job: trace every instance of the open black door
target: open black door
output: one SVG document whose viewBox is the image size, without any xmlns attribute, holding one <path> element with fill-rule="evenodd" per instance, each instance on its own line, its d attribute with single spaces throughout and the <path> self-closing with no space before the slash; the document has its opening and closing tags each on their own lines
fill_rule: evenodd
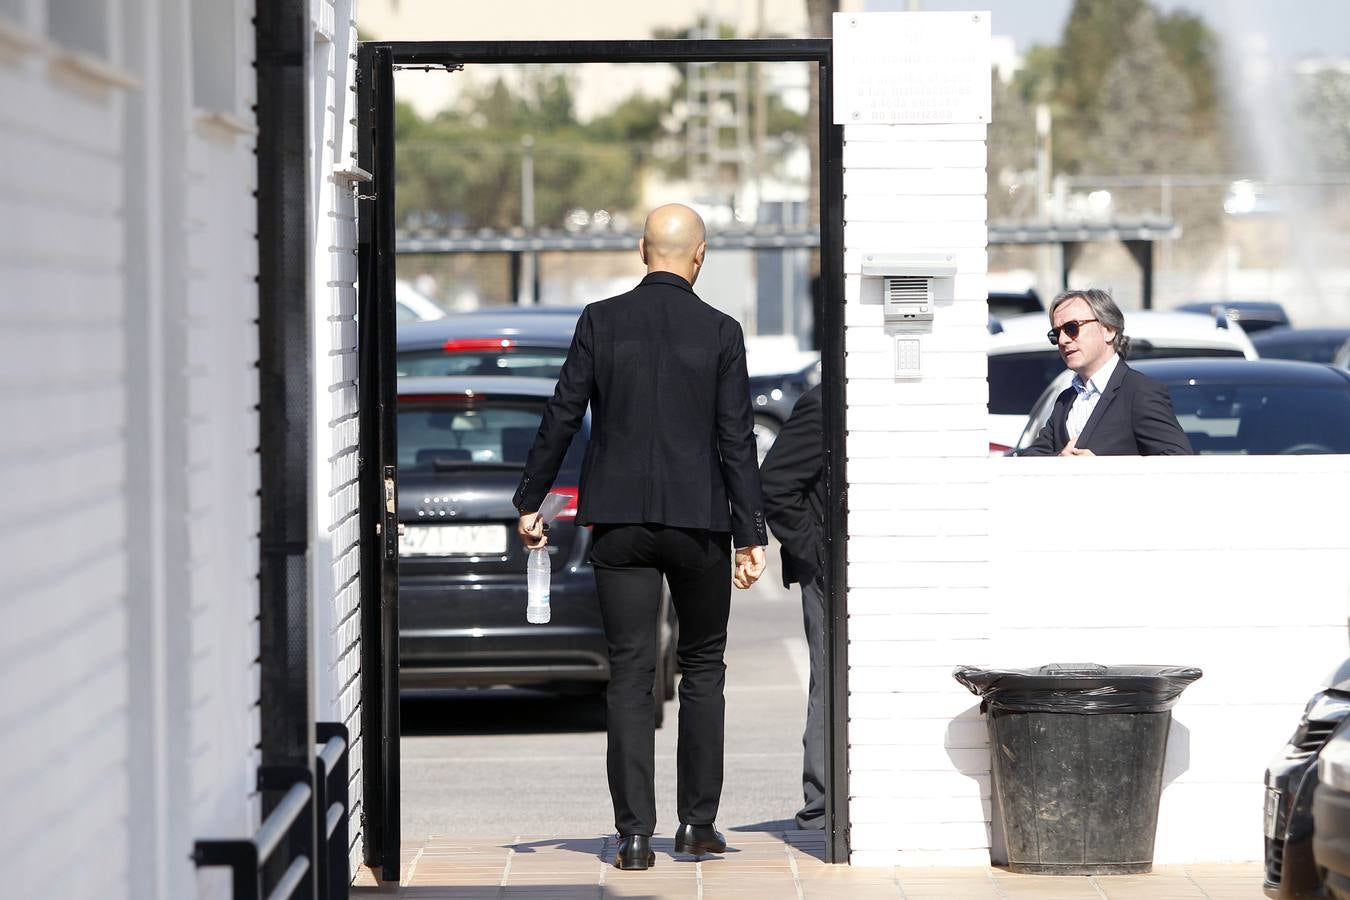
<svg viewBox="0 0 1350 900">
<path fill-rule="evenodd" d="M 843 128 L 832 122 L 832 45 L 829 39 L 777 40 L 480 41 L 361 43 L 358 60 L 359 163 L 375 180 L 359 205 L 362 494 L 362 652 L 366 860 L 385 880 L 396 881 L 399 873 L 399 736 L 395 386 L 394 68 L 457 70 L 468 64 L 536 64 L 742 62 L 800 61 L 815 64 L 820 96 L 821 279 L 823 294 L 821 317 L 827 500 L 827 578 L 826 637 L 829 682 L 825 696 L 827 785 L 826 859 L 846 863 L 849 853 L 847 739 L 847 511 L 844 418 Z"/>
<path fill-rule="evenodd" d="M 359 165 L 374 176 L 358 205 L 359 241 L 359 355 L 361 559 L 362 613 L 361 631 L 363 812 L 366 863 L 376 870 L 383 881 L 399 881 L 400 830 L 398 616 L 398 524 L 396 510 L 396 398 L 394 365 L 396 332 L 395 291 L 393 99 L 393 60 L 388 48 L 360 44 L 358 60 L 358 99 Z"/>
</svg>

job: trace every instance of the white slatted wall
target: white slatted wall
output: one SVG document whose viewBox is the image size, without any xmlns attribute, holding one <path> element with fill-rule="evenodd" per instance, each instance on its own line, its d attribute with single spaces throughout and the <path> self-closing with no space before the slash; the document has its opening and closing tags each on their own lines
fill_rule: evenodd
<svg viewBox="0 0 1350 900">
<path fill-rule="evenodd" d="M 955 99 L 988 77 L 988 19 L 977 13 L 849 13 L 835 14 L 836 115 L 844 121 L 843 171 L 844 219 L 846 430 L 849 526 L 847 553 L 850 861 L 858 865 L 980 865 L 988 863 L 986 805 L 990 787 L 984 730 L 964 699 L 951 693 L 953 667 L 984 655 L 990 619 L 987 435 L 987 259 L 986 148 L 987 111 Z M 920 377 L 897 377 L 897 343 L 883 316 L 882 278 L 861 276 L 865 256 L 897 253 L 952 261 L 956 277 L 933 282 L 932 323 L 919 336 Z M 943 58 L 915 85 L 913 52 Z"/>
<path fill-rule="evenodd" d="M 354 86 L 356 37 L 352 0 L 314 0 L 313 93 L 314 289 L 314 453 L 313 566 L 316 640 L 315 680 L 317 720 L 345 723 L 350 735 L 351 860 L 354 872 L 361 856 L 360 605 L 357 461 L 358 455 L 356 309 L 357 236 L 355 219 L 357 187 Z"/>
<path fill-rule="evenodd" d="M 261 820 L 255 778 L 260 761 L 258 585 L 260 460 L 257 453 L 259 426 L 257 251 L 255 134 L 252 115 L 255 81 L 239 76 L 231 102 L 197 94 L 188 138 L 185 219 L 187 298 L 185 313 L 187 410 L 187 532 L 191 607 L 190 796 L 192 834 L 198 836 L 251 836 Z M 234 73 L 251 74 L 254 45 L 249 19 L 252 4 L 216 1 L 231 13 L 215 40 L 228 44 Z M 218 882 L 217 873 L 204 873 L 200 896 L 221 896 L 205 888 Z"/>
<path fill-rule="evenodd" d="M 0 350 L 5 428 L 0 433 L 0 505 L 10 526 L 0 532 L 0 602 L 5 614 L 0 724 L 2 807 L 0 837 L 23 861 L 6 880 L 5 896 L 83 898 L 225 896 L 224 873 L 197 874 L 189 859 L 194 838 L 250 835 L 259 824 L 253 790 L 257 761 L 257 317 L 250 3 L 213 3 L 210 35 L 195 35 L 187 4 L 163 0 L 7 4 L 0 12 L 0 160 L 9 176 L 7 214 L 0 229 Z M 230 107 L 203 106 L 194 85 L 194 68 L 205 45 L 227 77 L 213 82 Z"/>
<path fill-rule="evenodd" d="M 949 691 L 953 666 L 984 655 L 989 617 L 986 327 L 985 125 L 862 125 L 845 127 L 844 163 L 849 527 L 848 561 L 851 862 L 860 865 L 983 864 L 988 860 L 982 800 L 989 792 L 982 726 L 964 711 L 971 705 Z M 883 327 L 880 279 L 859 277 L 863 253 L 951 251 L 957 266 L 953 299 L 938 301 L 931 334 L 922 336 L 922 379 L 896 380 L 893 346 Z"/>
<path fill-rule="evenodd" d="M 122 209 L 127 185 L 122 162 L 124 93 L 117 83 L 85 69 L 67 45 L 49 36 L 42 9 L 29 4 L 24 17 L 0 16 L 0 165 L 6 173 L 5 215 L 0 216 L 0 353 L 0 562 L 0 655 L 4 687 L 0 692 L 0 794 L 4 799 L 0 841 L 20 864 L 11 867 L 2 893 L 17 897 L 123 897 L 129 894 L 128 613 L 127 390 L 125 260 Z M 104 67 L 111 74 L 117 57 L 115 23 L 108 19 L 90 25 L 105 42 Z"/>
</svg>

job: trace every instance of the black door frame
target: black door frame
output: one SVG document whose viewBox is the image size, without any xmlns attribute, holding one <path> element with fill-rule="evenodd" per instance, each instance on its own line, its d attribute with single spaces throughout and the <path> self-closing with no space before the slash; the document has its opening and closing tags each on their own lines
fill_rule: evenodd
<svg viewBox="0 0 1350 900">
<path fill-rule="evenodd" d="M 373 176 L 366 194 L 358 194 L 358 367 L 361 621 L 363 826 L 365 863 L 379 870 L 380 879 L 397 883 L 400 873 L 400 745 L 397 580 L 398 576 L 397 517 L 394 500 L 396 468 L 395 312 L 393 95 L 394 83 L 390 49 L 362 43 L 358 55 L 358 163 Z"/>
<path fill-rule="evenodd" d="M 396 521 L 385 514 L 385 466 L 394 462 L 392 353 L 394 256 L 393 199 L 393 70 L 397 67 L 455 68 L 468 64 L 682 63 L 709 62 L 803 62 L 816 64 L 819 92 L 820 190 L 822 303 L 821 317 L 826 489 L 826 644 L 829 661 L 825 696 L 827 785 L 826 860 L 847 863 L 849 851 L 846 533 L 847 519 L 845 449 L 842 127 L 833 124 L 832 42 L 827 39 L 780 40 L 487 41 L 362 42 L 358 61 L 361 124 L 360 165 L 374 175 L 371 194 L 360 205 L 361 338 L 362 506 L 363 671 L 365 804 L 367 863 L 380 866 L 384 879 L 398 878 L 398 813 L 397 568 Z"/>
</svg>

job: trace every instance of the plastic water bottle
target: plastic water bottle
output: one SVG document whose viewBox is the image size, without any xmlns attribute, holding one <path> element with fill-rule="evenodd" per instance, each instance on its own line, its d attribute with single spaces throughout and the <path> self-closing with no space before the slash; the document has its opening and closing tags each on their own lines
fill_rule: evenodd
<svg viewBox="0 0 1350 900">
<path fill-rule="evenodd" d="M 528 622 L 532 624 L 544 624 L 550 622 L 550 587 L 551 565 L 548 553 L 544 547 L 529 552 L 527 564 L 527 583 L 528 593 L 526 614 Z"/>
</svg>

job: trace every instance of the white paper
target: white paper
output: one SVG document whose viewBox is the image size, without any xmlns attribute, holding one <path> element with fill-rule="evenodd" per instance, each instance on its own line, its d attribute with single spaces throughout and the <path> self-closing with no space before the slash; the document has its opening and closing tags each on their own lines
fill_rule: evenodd
<svg viewBox="0 0 1350 900">
<path fill-rule="evenodd" d="M 538 511 L 544 522 L 551 522 L 573 498 L 569 495 L 550 491 L 546 496 Z"/>
</svg>

